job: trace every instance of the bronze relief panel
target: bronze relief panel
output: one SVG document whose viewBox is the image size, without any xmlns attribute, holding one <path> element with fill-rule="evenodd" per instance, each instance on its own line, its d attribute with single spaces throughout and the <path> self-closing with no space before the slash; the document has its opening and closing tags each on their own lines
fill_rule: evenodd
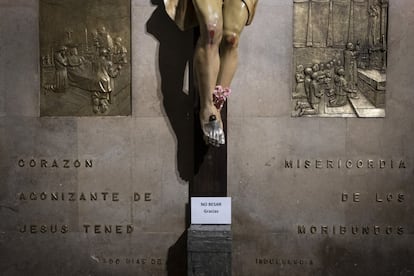
<svg viewBox="0 0 414 276">
<path fill-rule="evenodd" d="M 40 10 L 40 65 L 41 75 L 40 116 L 126 116 L 131 114 L 131 6 L 129 0 L 92 0 L 88 1 L 76 0 L 40 0 L 39 6 Z"/>
<path fill-rule="evenodd" d="M 387 52 L 388 0 L 294 0 L 293 68 L 292 111 L 292 117 L 385 117 L 386 82 Z"/>
</svg>

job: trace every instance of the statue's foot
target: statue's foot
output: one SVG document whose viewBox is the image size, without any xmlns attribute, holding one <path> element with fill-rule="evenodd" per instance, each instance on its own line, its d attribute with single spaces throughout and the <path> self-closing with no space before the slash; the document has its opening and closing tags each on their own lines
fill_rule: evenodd
<svg viewBox="0 0 414 276">
<path fill-rule="evenodd" d="M 205 143 L 218 147 L 225 144 L 225 134 L 223 128 L 220 112 L 231 93 L 231 88 L 224 88 L 220 85 L 217 85 L 214 90 L 212 96 L 212 104 L 208 104 L 201 109 L 200 116 L 201 126 L 203 131 Z"/>
<path fill-rule="evenodd" d="M 218 147 L 225 144 L 225 136 L 222 125 L 221 124 L 217 119 L 216 115 L 211 115 L 208 122 L 203 124 L 202 123 L 202 128 L 204 135 L 204 139 L 207 145 L 208 144 L 213 145 L 213 146 Z"/>
</svg>

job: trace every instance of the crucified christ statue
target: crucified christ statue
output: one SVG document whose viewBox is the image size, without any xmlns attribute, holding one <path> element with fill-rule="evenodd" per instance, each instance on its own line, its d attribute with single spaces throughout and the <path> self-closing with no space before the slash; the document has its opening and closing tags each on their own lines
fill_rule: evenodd
<svg viewBox="0 0 414 276">
<path fill-rule="evenodd" d="M 199 24 L 200 30 L 200 36 L 196 46 L 194 57 L 195 84 L 200 96 L 200 122 L 206 143 L 216 146 L 225 145 L 225 135 L 223 129 L 223 124 L 221 118 L 221 110 L 227 98 L 231 93 L 230 86 L 237 68 L 238 58 L 238 47 L 240 35 L 243 30 L 245 25 L 249 25 L 252 21 L 258 0 L 164 0 L 165 6 L 168 14 L 178 25 L 182 29 Z"/>
</svg>

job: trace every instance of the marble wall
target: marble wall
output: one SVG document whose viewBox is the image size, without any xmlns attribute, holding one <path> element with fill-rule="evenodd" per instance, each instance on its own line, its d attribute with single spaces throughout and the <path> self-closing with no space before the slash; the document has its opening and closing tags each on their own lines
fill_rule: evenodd
<svg viewBox="0 0 414 276">
<path fill-rule="evenodd" d="M 168 19 L 159 1 L 132 0 L 132 115 L 124 117 L 39 117 L 40 79 L 39 56 L 38 1 L 0 0 L 0 121 L 0 220 L 0 275 L 181 275 L 185 274 L 185 238 L 189 182 L 192 176 L 193 95 L 188 90 L 186 65 L 191 59 L 193 35 L 192 31 L 182 32 Z M 387 75 L 387 117 L 378 119 L 338 118 L 291 118 L 293 2 L 289 0 L 260 0 L 253 24 L 245 29 L 241 37 L 239 69 L 233 83 L 233 93 L 228 105 L 228 191 L 233 203 L 233 275 L 410 275 L 414 269 L 413 208 L 414 150 L 410 142 L 414 132 L 414 117 L 409 113 L 414 103 L 410 66 L 414 63 L 413 5 L 409 0 L 391 1 L 389 13 L 389 49 Z M 98 197 L 91 201 L 91 194 Z"/>
</svg>

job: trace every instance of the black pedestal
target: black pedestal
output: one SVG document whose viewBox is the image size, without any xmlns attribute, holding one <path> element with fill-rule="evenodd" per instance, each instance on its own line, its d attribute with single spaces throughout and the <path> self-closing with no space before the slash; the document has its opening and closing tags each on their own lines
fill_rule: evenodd
<svg viewBox="0 0 414 276">
<path fill-rule="evenodd" d="M 188 257 L 188 276 L 231 276 L 231 262 L 232 242 L 231 225 L 191 225 L 188 231 L 188 239 L 187 243 Z"/>
</svg>

